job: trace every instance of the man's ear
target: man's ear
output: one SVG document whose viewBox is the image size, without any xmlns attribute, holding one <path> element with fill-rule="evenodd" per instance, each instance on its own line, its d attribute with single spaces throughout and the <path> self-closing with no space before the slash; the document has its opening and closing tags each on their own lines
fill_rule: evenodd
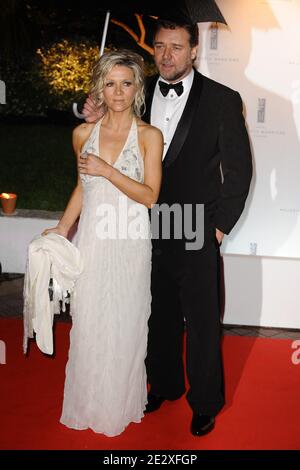
<svg viewBox="0 0 300 470">
<path fill-rule="evenodd" d="M 198 50 L 197 46 L 196 46 L 192 48 L 191 53 L 191 57 L 193 61 L 197 58 L 197 50 Z"/>
</svg>

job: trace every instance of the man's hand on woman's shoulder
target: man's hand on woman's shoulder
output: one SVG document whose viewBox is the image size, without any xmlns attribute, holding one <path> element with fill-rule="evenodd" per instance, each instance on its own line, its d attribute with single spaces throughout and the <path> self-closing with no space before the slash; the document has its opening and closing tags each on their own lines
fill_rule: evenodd
<svg viewBox="0 0 300 470">
<path fill-rule="evenodd" d="M 103 107 L 98 107 L 96 103 L 94 101 L 90 96 L 88 96 L 84 104 L 82 113 L 85 117 L 85 121 L 88 123 L 94 123 L 98 121 L 98 120 L 102 118 L 105 112 Z"/>
</svg>

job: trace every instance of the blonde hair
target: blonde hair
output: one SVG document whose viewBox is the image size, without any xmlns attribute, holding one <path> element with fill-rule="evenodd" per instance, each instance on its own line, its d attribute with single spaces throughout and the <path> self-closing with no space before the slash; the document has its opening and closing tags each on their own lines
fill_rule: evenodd
<svg viewBox="0 0 300 470">
<path fill-rule="evenodd" d="M 134 77 L 134 84 L 136 88 L 136 92 L 133 104 L 133 111 L 137 117 L 141 117 L 145 110 L 145 93 L 144 82 L 143 59 L 140 55 L 129 50 L 123 49 L 124 50 L 113 51 L 103 54 L 94 67 L 92 73 L 89 93 L 99 106 L 105 105 L 103 95 L 103 91 L 105 84 L 105 78 L 115 65 L 128 67 L 132 70 Z"/>
</svg>

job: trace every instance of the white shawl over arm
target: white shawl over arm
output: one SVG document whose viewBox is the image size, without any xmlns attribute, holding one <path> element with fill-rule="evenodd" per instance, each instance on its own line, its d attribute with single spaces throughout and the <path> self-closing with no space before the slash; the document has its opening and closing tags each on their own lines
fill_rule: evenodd
<svg viewBox="0 0 300 470">
<path fill-rule="evenodd" d="M 23 293 L 24 301 L 24 307 L 23 311 L 24 321 L 24 334 L 23 349 L 25 354 L 27 350 L 28 338 L 33 338 L 35 331 L 37 345 L 42 352 L 49 354 L 53 354 L 53 330 L 52 332 L 54 314 L 60 312 L 60 301 L 64 304 L 68 295 L 73 291 L 76 281 L 83 269 L 82 262 L 79 250 L 70 242 L 66 238 L 54 233 L 50 233 L 45 236 L 39 236 L 32 241 L 29 246 L 24 283 L 24 289 Z M 49 282 L 52 277 L 53 281 L 53 299 L 50 303 L 49 290 Z"/>
</svg>

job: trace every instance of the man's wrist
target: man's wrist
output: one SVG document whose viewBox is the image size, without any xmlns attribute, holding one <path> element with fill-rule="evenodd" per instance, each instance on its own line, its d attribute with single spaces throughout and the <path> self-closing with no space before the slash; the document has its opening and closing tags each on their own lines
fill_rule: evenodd
<svg viewBox="0 0 300 470">
<path fill-rule="evenodd" d="M 216 237 L 220 245 L 222 241 L 223 240 L 224 234 L 222 231 L 217 228 L 216 229 Z"/>
</svg>

